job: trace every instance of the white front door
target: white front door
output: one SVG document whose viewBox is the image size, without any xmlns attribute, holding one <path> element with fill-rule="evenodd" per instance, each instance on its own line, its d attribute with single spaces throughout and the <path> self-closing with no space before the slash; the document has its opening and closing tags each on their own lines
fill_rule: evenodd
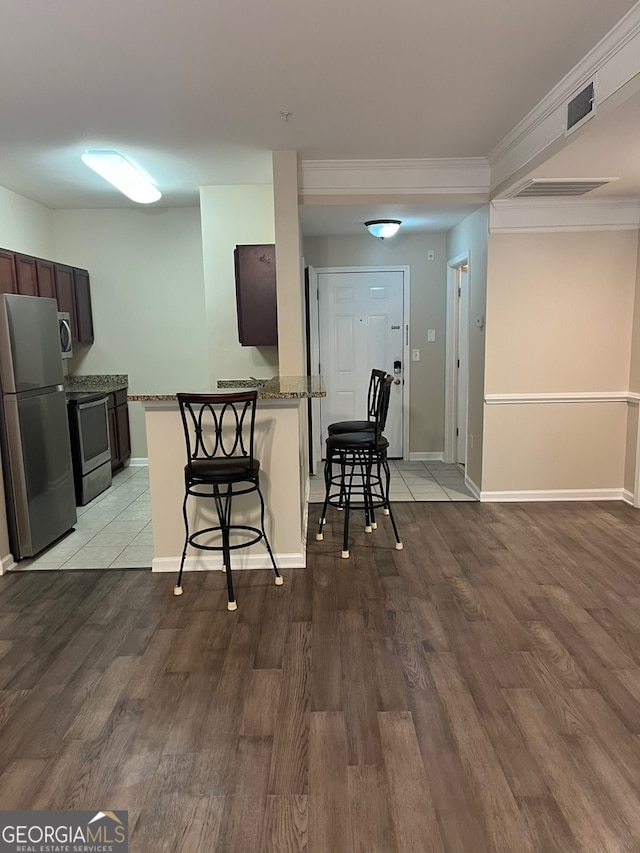
<svg viewBox="0 0 640 853">
<path fill-rule="evenodd" d="M 328 425 L 340 420 L 367 419 L 367 396 L 370 373 L 374 367 L 392 373 L 397 383 L 393 383 L 385 435 L 389 441 L 389 456 L 395 458 L 403 457 L 403 441 L 404 273 L 400 270 L 325 272 L 318 270 L 320 368 L 325 381 L 327 396 L 321 402 L 321 434 L 326 437 Z"/>
</svg>

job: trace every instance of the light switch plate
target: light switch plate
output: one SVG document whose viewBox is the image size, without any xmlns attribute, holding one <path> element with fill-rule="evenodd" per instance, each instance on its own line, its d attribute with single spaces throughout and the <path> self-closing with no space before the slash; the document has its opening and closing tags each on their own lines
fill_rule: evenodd
<svg viewBox="0 0 640 853">
<path fill-rule="evenodd" d="M 428 329 L 427 337 L 427 341 L 430 342 L 435 342 L 436 338 L 436 330 L 434 329 Z"/>
<path fill-rule="evenodd" d="M 412 361 L 415 362 L 419 362 L 420 360 L 420 350 L 418 349 L 413 349 L 412 352 Z"/>
<path fill-rule="evenodd" d="M 435 259 L 435 250 L 431 249 L 430 249 L 428 250 L 427 251 L 427 261 L 434 261 Z"/>
</svg>

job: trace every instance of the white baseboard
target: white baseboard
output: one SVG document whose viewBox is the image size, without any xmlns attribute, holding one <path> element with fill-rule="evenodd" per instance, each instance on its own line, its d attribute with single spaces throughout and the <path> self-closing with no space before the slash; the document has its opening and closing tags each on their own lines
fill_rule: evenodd
<svg viewBox="0 0 640 853">
<path fill-rule="evenodd" d="M 148 458 L 144 457 L 139 458 L 132 458 L 130 459 L 127 467 L 148 467 Z"/>
<path fill-rule="evenodd" d="M 444 456 L 443 452 L 409 452 L 409 461 L 442 461 Z"/>
<path fill-rule="evenodd" d="M 623 488 L 623 493 L 622 500 L 627 503 L 633 506 L 634 504 L 634 495 L 632 491 Z"/>
<path fill-rule="evenodd" d="M 625 489 L 610 488 L 612 489 L 558 490 L 496 491 L 482 491 L 479 498 L 483 502 L 524 502 L 547 501 L 589 501 L 624 500 Z"/>
<path fill-rule="evenodd" d="M 17 567 L 14 556 L 10 553 L 0 558 L 0 576 L 4 575 L 7 572 L 12 570 Z"/>
<path fill-rule="evenodd" d="M 232 555 L 232 567 L 233 571 L 261 569 L 273 570 L 268 554 L 244 554 L 237 552 Z M 209 556 L 192 556 L 185 559 L 184 572 L 201 571 L 221 571 L 222 565 L 222 553 Z M 302 568 L 306 567 L 305 555 L 302 551 L 297 553 L 274 554 L 275 561 L 279 569 Z M 180 564 L 180 555 L 169 557 L 153 558 L 152 563 L 152 572 L 178 572 Z"/>
</svg>

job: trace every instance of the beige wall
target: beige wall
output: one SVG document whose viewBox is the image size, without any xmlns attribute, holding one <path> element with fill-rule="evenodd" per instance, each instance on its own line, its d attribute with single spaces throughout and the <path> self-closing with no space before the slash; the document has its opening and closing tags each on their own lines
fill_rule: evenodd
<svg viewBox="0 0 640 853">
<path fill-rule="evenodd" d="M 489 248 L 485 388 L 487 394 L 518 394 L 622 392 L 628 389 L 637 259 L 637 232 L 626 231 L 508 235 L 491 235 Z M 567 403 L 485 406 L 483 491 L 523 491 L 548 488 L 564 490 L 623 488 L 628 414 L 624 403 Z"/>
<path fill-rule="evenodd" d="M 64 263 L 66 259 L 57 255 L 54 239 L 52 211 L 40 204 L 4 188 L 0 186 L 0 247 L 14 251 Z"/>
<path fill-rule="evenodd" d="M 639 238 L 636 271 L 636 281 L 634 301 L 630 367 L 629 372 L 629 390 L 636 394 L 640 392 L 640 240 Z M 625 489 L 630 492 L 634 492 L 638 438 L 639 418 L 638 405 L 629 405 L 625 473 Z"/>
<path fill-rule="evenodd" d="M 278 322 L 279 333 L 278 342 L 278 365 L 280 376 L 298 376 L 306 373 L 305 307 L 304 302 L 301 235 L 298 212 L 297 151 L 273 151 L 274 205 L 274 222 L 276 254 Z"/>
<path fill-rule="evenodd" d="M 446 284 L 446 238 L 444 234 L 412 235 L 400 232 L 393 240 L 379 241 L 365 233 L 360 236 L 308 237 L 304 239 L 303 249 L 305 263 L 314 267 L 409 265 L 411 289 L 409 318 L 410 324 L 410 348 L 420 348 L 422 361 L 410 364 L 410 397 L 409 452 L 414 453 L 432 452 L 441 453 L 444 447 L 444 375 Z M 427 342 L 427 329 L 436 329 L 436 342 Z M 427 261 L 427 249 L 435 250 L 435 261 Z"/>
<path fill-rule="evenodd" d="M 278 373 L 278 351 L 276 347 L 242 347 L 238 340 L 235 287 L 234 252 L 236 245 L 273 243 L 275 239 L 273 186 L 269 185 L 206 186 L 200 189 L 202 239 L 207 325 L 209 370 L 212 383 L 217 379 L 244 378 L 252 375 L 261 378 L 269 378 Z"/>
<path fill-rule="evenodd" d="M 79 348 L 71 361 L 70 372 L 84 374 L 128 374 L 130 393 L 173 393 L 178 390 L 206 389 L 209 385 L 200 216 L 199 208 L 137 208 L 133 210 L 102 210 L 56 211 L 54 215 L 55 235 L 59 255 L 75 265 L 90 270 L 95 342 L 89 347 Z M 132 458 L 147 457 L 143 410 L 138 402 L 129 405 L 132 439 Z"/>
<path fill-rule="evenodd" d="M 483 440 L 485 345 L 486 336 L 492 333 L 488 317 L 484 329 L 479 328 L 475 322 L 475 318 L 486 315 L 488 225 L 488 206 L 484 206 L 465 219 L 447 234 L 447 259 L 451 260 L 469 251 L 469 372 L 467 430 L 469 435 L 473 435 L 473 446 L 468 441 L 467 450 L 467 476 L 479 488 L 482 481 L 483 462 L 482 455 Z"/>
<path fill-rule="evenodd" d="M 485 407 L 485 440 L 482 483 L 482 494 L 498 492 L 498 499 L 508 499 L 508 492 L 564 492 L 569 499 L 574 492 L 621 490 L 623 482 L 627 418 L 627 403 L 528 404 Z M 594 499 L 608 496 L 593 494 Z"/>
<path fill-rule="evenodd" d="M 297 400 L 261 400 L 256 411 L 255 452 L 260 461 L 260 484 L 266 507 L 266 527 L 271 546 L 280 568 L 304 568 L 306 547 L 303 527 L 301 490 L 306 478 L 297 449 L 301 433 L 300 421 L 306 419 L 306 404 Z M 178 569 L 185 536 L 182 514 L 182 504 L 184 492 L 184 436 L 177 403 L 154 404 L 147 407 L 146 418 L 148 433 L 150 467 L 149 471 L 154 543 L 153 569 L 157 571 L 174 571 Z M 191 530 L 218 524 L 213 501 L 190 498 L 188 504 Z M 260 504 L 256 495 L 252 493 L 233 498 L 234 516 L 239 523 L 259 526 Z M 232 552 L 234 568 L 265 568 L 271 565 L 264 545 L 259 544 L 253 547 Z M 222 565 L 222 555 L 188 548 L 187 570 L 218 568 Z M 232 534 L 232 543 L 246 540 L 246 536 Z"/>
</svg>

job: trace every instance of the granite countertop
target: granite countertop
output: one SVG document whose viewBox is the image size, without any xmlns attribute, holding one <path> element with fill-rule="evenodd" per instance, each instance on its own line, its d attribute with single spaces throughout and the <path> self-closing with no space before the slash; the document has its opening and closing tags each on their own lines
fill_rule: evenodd
<svg viewBox="0 0 640 853">
<path fill-rule="evenodd" d="M 254 380 L 244 379 L 219 380 L 217 389 L 210 393 L 215 393 L 219 391 L 228 392 L 256 389 L 258 393 L 258 398 L 266 400 L 285 399 L 304 399 L 314 397 L 325 397 L 326 393 L 322 376 L 293 376 L 291 377 L 275 377 L 269 380 L 258 380 L 261 384 L 257 386 Z M 171 401 L 176 399 L 176 393 L 171 394 L 137 394 L 128 396 L 129 401 Z M 200 389 L 197 393 L 209 393 Z"/>
<path fill-rule="evenodd" d="M 74 392 L 93 391 L 107 393 L 111 393 L 128 388 L 128 375 L 123 374 L 121 375 L 72 375 L 64 377 L 64 383 L 65 391 L 73 393 Z"/>
</svg>

